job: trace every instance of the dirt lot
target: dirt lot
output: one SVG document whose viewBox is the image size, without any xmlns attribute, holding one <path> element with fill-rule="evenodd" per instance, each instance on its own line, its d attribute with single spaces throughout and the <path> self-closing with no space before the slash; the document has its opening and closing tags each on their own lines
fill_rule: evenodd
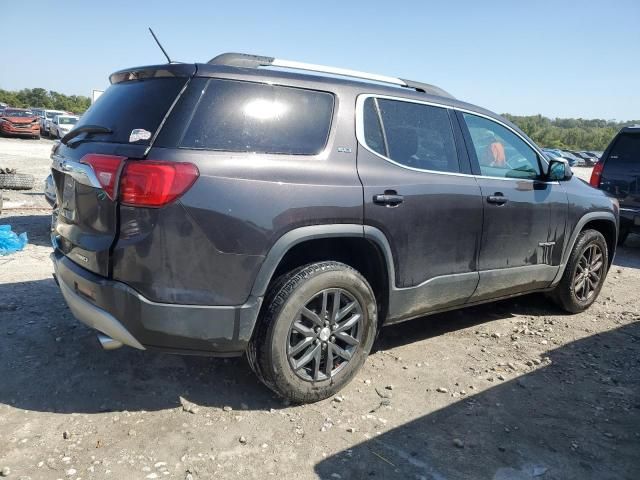
<svg viewBox="0 0 640 480">
<path fill-rule="evenodd" d="M 0 222 L 29 233 L 30 245 L 20 253 L 0 259 L 0 472 L 17 479 L 288 478 L 302 479 L 638 479 L 640 470 L 640 236 L 630 237 L 627 246 L 619 251 L 599 301 L 584 314 L 567 316 L 539 294 L 426 318 L 384 329 L 364 369 L 339 397 L 308 406 L 288 406 L 257 382 L 243 358 L 229 360 L 165 355 L 124 348 L 110 353 L 101 350 L 93 332 L 73 319 L 51 277 L 48 234 L 49 212 L 40 192 L 47 170 L 50 141 L 0 140 L 0 164 L 36 174 L 39 191 L 8 195 L 16 207 L 3 212 Z"/>
</svg>

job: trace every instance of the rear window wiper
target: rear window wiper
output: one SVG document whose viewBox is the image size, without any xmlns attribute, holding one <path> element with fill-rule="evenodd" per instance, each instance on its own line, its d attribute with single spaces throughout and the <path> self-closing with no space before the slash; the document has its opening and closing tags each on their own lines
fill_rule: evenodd
<svg viewBox="0 0 640 480">
<path fill-rule="evenodd" d="M 101 133 L 106 134 L 113 133 L 112 130 L 106 127 L 97 125 L 85 125 L 72 130 L 68 133 L 61 139 L 61 143 L 66 145 L 68 141 L 74 138 L 82 133 Z"/>
</svg>

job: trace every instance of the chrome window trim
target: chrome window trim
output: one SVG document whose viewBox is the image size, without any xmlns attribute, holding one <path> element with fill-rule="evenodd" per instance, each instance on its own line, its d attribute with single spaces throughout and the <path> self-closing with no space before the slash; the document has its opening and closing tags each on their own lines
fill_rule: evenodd
<svg viewBox="0 0 640 480">
<path fill-rule="evenodd" d="M 510 181 L 520 181 L 535 182 L 549 184 L 559 184 L 559 181 L 545 181 L 537 179 L 518 178 L 500 177 L 459 173 L 422 169 L 401 164 L 377 152 L 368 146 L 365 141 L 364 128 L 364 102 L 369 98 L 385 99 L 449 109 L 482 117 L 494 122 L 506 128 L 518 137 L 537 153 L 542 162 L 548 166 L 545 157 L 537 147 L 530 142 L 508 125 L 501 121 L 487 115 L 470 110 L 442 103 L 428 101 L 424 101 L 387 95 L 371 94 L 361 94 L 357 97 L 356 106 L 356 137 L 359 144 L 368 151 L 390 163 L 405 169 L 425 173 L 444 175 L 492 179 Z"/>
<path fill-rule="evenodd" d="M 79 183 L 96 188 L 102 189 L 102 188 L 93 170 L 89 165 L 64 159 L 59 155 L 54 154 L 52 157 L 52 168 L 60 172 L 70 175 Z"/>
</svg>

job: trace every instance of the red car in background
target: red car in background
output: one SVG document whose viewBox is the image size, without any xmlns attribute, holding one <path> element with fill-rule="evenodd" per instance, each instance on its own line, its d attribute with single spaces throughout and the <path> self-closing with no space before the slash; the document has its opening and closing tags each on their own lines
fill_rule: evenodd
<svg viewBox="0 0 640 480">
<path fill-rule="evenodd" d="M 40 134 L 39 117 L 28 109 L 7 108 L 0 113 L 0 134 L 4 136 L 26 136 L 38 139 L 40 138 Z"/>
</svg>

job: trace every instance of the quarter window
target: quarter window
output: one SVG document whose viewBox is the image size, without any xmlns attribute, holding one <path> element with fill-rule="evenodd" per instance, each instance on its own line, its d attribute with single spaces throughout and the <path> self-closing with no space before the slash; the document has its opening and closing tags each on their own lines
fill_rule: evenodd
<svg viewBox="0 0 640 480">
<path fill-rule="evenodd" d="M 181 147 L 214 150 L 282 154 L 314 155 L 320 153 L 325 147 L 330 129 L 334 103 L 333 95 L 329 93 L 296 88 L 229 80 L 212 79 L 207 84 L 198 103 L 193 117 L 180 144 Z"/>
<path fill-rule="evenodd" d="M 636 134 L 623 134 L 619 136 L 610 152 L 608 160 L 616 163 L 617 164 L 629 164 L 630 167 L 633 164 L 638 164 L 640 157 L 640 135 Z"/>
<path fill-rule="evenodd" d="M 387 99 L 369 98 L 365 100 L 363 116 L 365 143 L 374 151 L 402 165 L 423 170 L 450 172 L 460 172 L 453 133 L 447 110 L 444 108 L 409 102 Z"/>
<path fill-rule="evenodd" d="M 497 123 L 486 118 L 464 113 L 463 115 L 471 137 L 475 153 L 480 166 L 482 176 L 517 178 L 532 179 L 539 177 L 541 173 L 538 156 L 534 150 L 518 136 L 508 129 Z"/>
</svg>

